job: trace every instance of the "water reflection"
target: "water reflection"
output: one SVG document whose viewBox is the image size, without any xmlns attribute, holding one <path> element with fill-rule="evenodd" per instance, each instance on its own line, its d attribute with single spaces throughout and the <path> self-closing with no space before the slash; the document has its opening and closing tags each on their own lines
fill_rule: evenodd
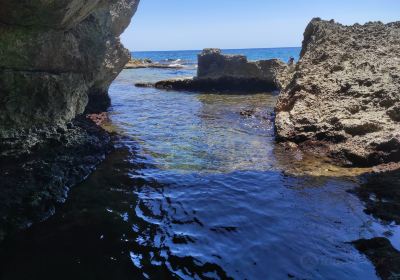
<svg viewBox="0 0 400 280">
<path fill-rule="evenodd" d="M 29 274 L 32 279 L 53 279 L 54 275 L 59 279 L 69 279 L 79 274 L 84 279 L 228 279 L 284 279 L 291 275 L 300 278 L 322 278 L 333 276 L 337 279 L 376 279 L 373 267 L 347 243 L 362 236 L 368 238 L 386 230 L 362 212 L 362 204 L 354 197 L 345 191 L 354 187 L 354 182 L 337 179 L 287 176 L 279 172 L 250 170 L 216 174 L 180 173 L 165 170 L 157 172 L 155 166 L 143 164 L 133 148 L 137 145 L 129 139 L 115 142 L 120 145 L 87 181 L 73 190 L 69 201 L 48 221 L 17 237 L 15 243 L 9 242 L 9 251 L 3 252 L 2 279 L 24 279 Z"/>
</svg>

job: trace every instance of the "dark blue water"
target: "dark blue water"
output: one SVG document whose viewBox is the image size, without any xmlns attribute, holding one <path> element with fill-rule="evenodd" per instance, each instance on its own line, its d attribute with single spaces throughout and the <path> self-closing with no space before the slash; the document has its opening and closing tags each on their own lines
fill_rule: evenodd
<svg viewBox="0 0 400 280">
<path fill-rule="evenodd" d="M 339 168 L 312 156 L 284 150 L 275 144 L 272 113 L 277 96 L 270 93 L 235 95 L 165 91 L 149 88 L 135 88 L 135 82 L 150 82 L 173 77 L 194 75 L 195 69 L 191 65 L 196 57 L 197 51 L 135 53 L 135 57 L 150 58 L 156 61 L 186 61 L 187 68 L 181 70 L 163 69 L 140 69 L 123 71 L 110 88 L 112 103 L 108 128 L 118 133 L 114 140 L 115 149 L 93 175 L 73 190 L 67 203 L 58 210 L 56 216 L 20 236 L 10 248 L 3 266 L 3 279 L 50 279 L 327 279 L 377 279 L 373 265 L 349 243 L 354 240 L 386 235 L 396 247 L 399 243 L 399 228 L 392 224 L 386 224 L 364 213 L 363 203 L 347 191 L 360 185 L 361 180 L 356 176 L 364 170 Z M 260 50 L 237 50 L 229 52 L 247 54 L 252 59 L 277 57 L 286 60 L 291 56 L 298 57 L 299 49 L 264 49 Z M 245 110 L 256 112 L 250 118 L 239 113 Z"/>
</svg>

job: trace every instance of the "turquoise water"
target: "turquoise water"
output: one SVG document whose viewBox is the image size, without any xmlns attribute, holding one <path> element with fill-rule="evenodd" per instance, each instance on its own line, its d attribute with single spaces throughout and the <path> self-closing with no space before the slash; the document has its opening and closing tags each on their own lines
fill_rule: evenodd
<svg viewBox="0 0 400 280">
<path fill-rule="evenodd" d="M 110 110 L 111 128 L 119 134 L 114 139 L 115 149 L 87 180 L 73 190 L 67 203 L 59 208 L 56 215 L 47 221 L 18 236 L 0 260 L 4 266 L 0 271 L 0 279 L 46 279 L 322 279 L 377 279 L 373 265 L 349 243 L 354 240 L 388 235 L 393 244 L 399 244 L 399 229 L 392 224 L 386 224 L 364 213 L 363 202 L 347 191 L 360 185 L 362 181 L 351 174 L 305 155 L 288 152 L 275 144 L 273 124 L 273 109 L 277 96 L 271 93 L 218 95 L 218 94 L 163 91 L 152 88 L 135 88 L 135 82 L 150 82 L 173 77 L 194 75 L 193 61 L 196 51 L 175 52 L 137 53 L 136 57 L 150 58 L 156 61 L 165 60 L 176 63 L 179 58 L 187 67 L 181 70 L 161 69 L 140 69 L 123 71 L 110 88 L 112 106 Z M 231 52 L 249 54 L 252 59 L 277 57 L 286 60 L 291 56 L 298 57 L 299 49 L 236 50 Z M 242 115 L 242 111 L 253 111 L 253 116 Z"/>
</svg>

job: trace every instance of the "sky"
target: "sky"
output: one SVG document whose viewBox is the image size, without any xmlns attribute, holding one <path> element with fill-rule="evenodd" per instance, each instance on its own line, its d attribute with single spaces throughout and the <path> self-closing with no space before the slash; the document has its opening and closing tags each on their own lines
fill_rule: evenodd
<svg viewBox="0 0 400 280">
<path fill-rule="evenodd" d="M 371 21 L 391 22 L 400 20 L 400 0 L 141 0 L 138 10 L 130 25 L 121 37 L 122 41 L 127 48 L 133 51 L 180 50 L 198 50 L 209 47 L 228 49 L 281 47 L 292 47 L 301 46 L 304 30 L 310 20 L 315 17 L 320 17 L 328 20 L 333 19 L 346 25 Z"/>
</svg>

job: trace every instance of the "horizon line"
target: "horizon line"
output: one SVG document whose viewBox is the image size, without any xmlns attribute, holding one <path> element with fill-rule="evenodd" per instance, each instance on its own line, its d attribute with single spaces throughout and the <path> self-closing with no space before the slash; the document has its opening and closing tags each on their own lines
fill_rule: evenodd
<svg viewBox="0 0 400 280">
<path fill-rule="evenodd" d="M 266 47 L 244 48 L 214 48 L 217 49 L 221 49 L 222 51 L 227 50 L 248 50 L 267 49 L 280 49 L 297 48 L 301 48 L 301 46 L 294 46 L 290 47 Z M 202 48 L 204 49 L 185 49 L 177 50 L 179 49 L 163 50 L 131 50 L 129 49 L 130 52 L 166 52 L 185 51 L 201 51 L 207 48 Z"/>
</svg>

